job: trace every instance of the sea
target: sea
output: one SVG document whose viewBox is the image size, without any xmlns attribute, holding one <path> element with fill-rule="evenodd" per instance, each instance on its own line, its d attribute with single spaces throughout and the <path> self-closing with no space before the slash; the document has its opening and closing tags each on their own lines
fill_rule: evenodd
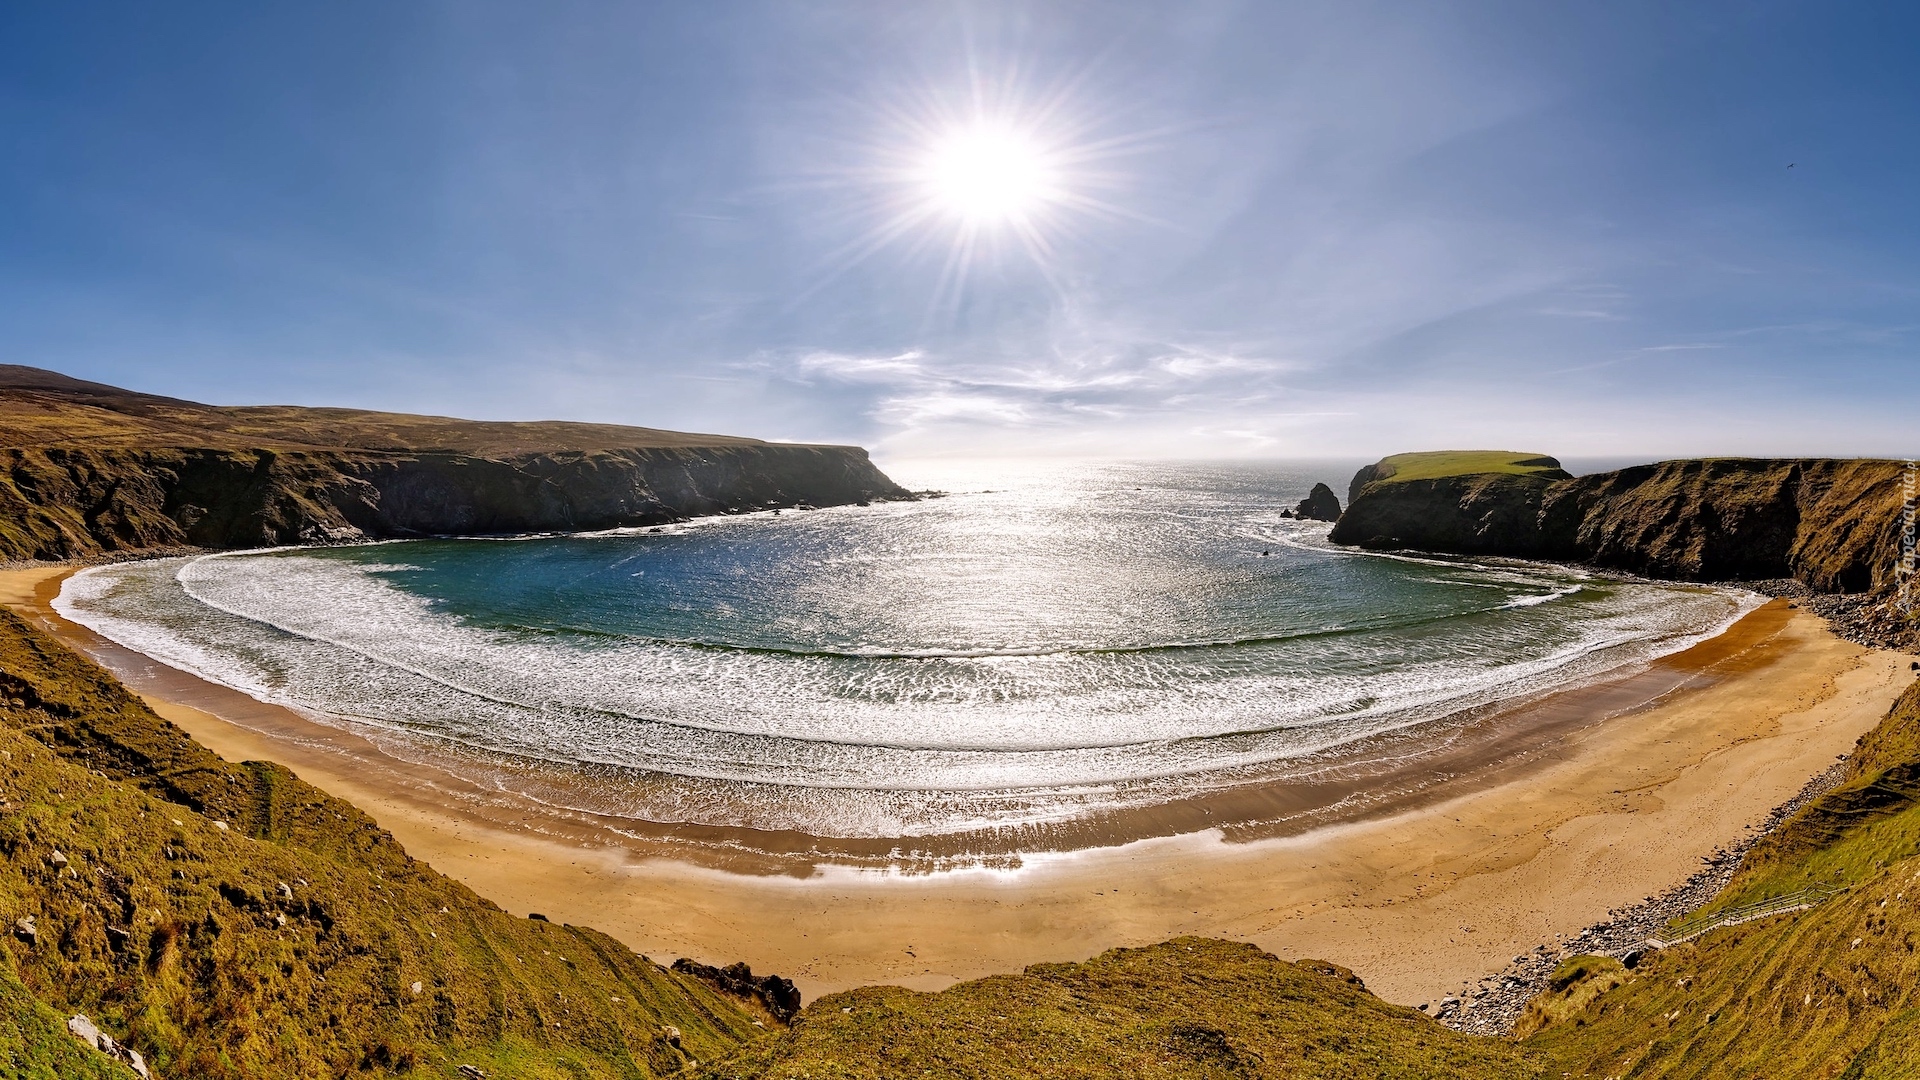
<svg viewBox="0 0 1920 1080">
<path fill-rule="evenodd" d="M 1559 565 L 1362 552 L 1330 544 L 1327 524 L 1282 516 L 1318 480 L 1342 494 L 1354 462 L 1094 463 L 969 461 L 893 465 L 896 480 L 940 493 L 917 501 L 736 515 L 585 534 L 440 539 L 222 553 L 100 566 L 71 577 L 55 605 L 63 615 L 138 653 L 370 739 L 389 753 L 609 818 L 816 837 L 919 838 L 1039 829 L 1255 785 L 1280 783 L 1300 765 L 1397 733 L 1396 749 L 1448 731 L 1448 718 L 1632 670 L 1720 632 L 1759 602 L 1741 591 L 1632 580 Z"/>
</svg>

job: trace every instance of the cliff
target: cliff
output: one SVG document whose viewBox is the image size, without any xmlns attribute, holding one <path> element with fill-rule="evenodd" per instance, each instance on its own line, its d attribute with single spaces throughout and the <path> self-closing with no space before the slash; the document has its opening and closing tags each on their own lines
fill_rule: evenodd
<svg viewBox="0 0 1920 1080">
<path fill-rule="evenodd" d="M 186 545 L 225 548 L 364 538 L 583 530 L 645 525 L 709 514 L 769 507 L 822 506 L 907 497 L 858 447 L 769 443 L 752 439 L 594 424 L 482 422 L 357 410 L 286 407 L 218 407 L 130 392 L 31 368 L 0 366 L 0 558 L 61 559 Z"/>
<path fill-rule="evenodd" d="M 1894 588 L 1904 499 L 1902 462 L 1860 459 L 1710 459 L 1673 461 L 1578 477 L 1569 476 L 1550 458 L 1537 455 L 1411 454 L 1388 458 L 1356 474 L 1348 507 L 1331 534 L 1335 542 L 1371 548 L 1393 548 L 1573 561 L 1659 578 L 1699 581 L 1752 581 L 1792 578 L 1819 593 L 1880 593 Z"/>
</svg>

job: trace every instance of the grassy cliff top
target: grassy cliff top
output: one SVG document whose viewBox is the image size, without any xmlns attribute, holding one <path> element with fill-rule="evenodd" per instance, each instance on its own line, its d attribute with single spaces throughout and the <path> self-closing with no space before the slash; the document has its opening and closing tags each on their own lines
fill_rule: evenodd
<svg viewBox="0 0 1920 1080">
<path fill-rule="evenodd" d="M 626 426 L 553 421 L 495 422 L 352 409 L 287 406 L 215 406 L 136 392 L 20 365 L 0 365 L 0 446 L 25 447 L 51 446 L 309 450 L 357 450 L 375 452 L 447 452 L 480 455 L 585 452 L 597 450 L 763 446 L 763 440 Z"/>
<path fill-rule="evenodd" d="M 750 1045 L 701 1074 L 704 1080 L 923 1077 L 1060 1078 L 1132 1077 L 1183 1080 L 1271 1077 L 1292 1080 L 1518 1080 L 1546 1075 L 1534 1055 L 1509 1043 L 1459 1034 L 1414 1011 L 1379 1000 L 1345 969 L 1320 961 L 1285 962 L 1249 944 L 1190 937 L 1138 949 L 1114 949 L 1084 963 L 1035 965 L 1018 974 L 994 976 L 928 994 L 897 987 L 870 987 L 826 997 L 811 1005 L 787 1033 Z"/>
<path fill-rule="evenodd" d="M 1550 456 L 1535 453 L 1489 450 L 1449 450 L 1398 454 L 1387 457 L 1374 466 L 1374 482 L 1402 482 L 1465 475 L 1496 473 L 1523 475 L 1540 475 L 1550 479 L 1564 478 L 1569 475 L 1562 469 L 1558 460 Z"/>
</svg>

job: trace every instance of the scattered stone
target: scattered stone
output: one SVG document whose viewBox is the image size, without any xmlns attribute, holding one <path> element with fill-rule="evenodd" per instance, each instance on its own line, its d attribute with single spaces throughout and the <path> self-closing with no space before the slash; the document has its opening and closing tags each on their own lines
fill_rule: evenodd
<svg viewBox="0 0 1920 1080">
<path fill-rule="evenodd" d="M 1897 598 L 1891 594 L 1817 594 L 1803 583 L 1792 579 L 1778 579 L 1740 584 L 1764 595 L 1795 600 L 1800 608 L 1826 620 L 1834 633 L 1847 640 L 1872 648 L 1911 652 L 1920 651 L 1920 621 L 1899 608 Z"/>
<path fill-rule="evenodd" d="M 294 898 L 293 890 L 286 882 L 276 882 L 276 890 L 279 896 L 282 901 L 291 902 Z"/>
<path fill-rule="evenodd" d="M 229 830 L 228 824 L 222 820 L 217 820 L 212 823 L 215 828 L 224 832 Z"/>
<path fill-rule="evenodd" d="M 457 1065 L 457 1071 L 468 1080 L 486 1080 L 486 1075 L 479 1067 L 468 1064 Z"/>
<path fill-rule="evenodd" d="M 141 1054 L 122 1044 L 103 1032 L 85 1014 L 76 1014 L 67 1021 L 67 1028 L 74 1037 L 96 1050 L 125 1064 L 143 1080 L 150 1080 L 150 1072 Z"/>
<path fill-rule="evenodd" d="M 413 996 L 417 997 L 422 993 L 423 985 L 422 981 L 415 980 L 410 985 L 410 991 Z"/>
<path fill-rule="evenodd" d="M 672 1025 L 663 1025 L 661 1029 L 662 1035 L 669 1044 L 677 1047 L 680 1045 L 681 1033 L 677 1027 Z"/>
<path fill-rule="evenodd" d="M 29 915 L 17 919 L 14 925 L 13 931 L 16 937 L 29 945 L 37 944 L 38 931 L 34 915 Z"/>
<path fill-rule="evenodd" d="M 69 859 L 56 847 L 48 857 L 47 862 L 57 869 L 65 869 L 69 864 Z"/>
</svg>

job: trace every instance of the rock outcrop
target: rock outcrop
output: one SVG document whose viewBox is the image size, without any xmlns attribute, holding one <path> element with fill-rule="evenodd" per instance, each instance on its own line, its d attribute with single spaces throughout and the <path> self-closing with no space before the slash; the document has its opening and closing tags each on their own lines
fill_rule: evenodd
<svg viewBox="0 0 1920 1080">
<path fill-rule="evenodd" d="M 800 992 L 789 979 L 776 975 L 755 976 L 748 964 L 736 962 L 723 968 L 698 963 L 687 958 L 679 958 L 673 964 L 670 970 L 699 979 L 730 996 L 759 1003 L 781 1024 L 789 1021 L 801 1010 L 802 1000 Z"/>
<path fill-rule="evenodd" d="M 1868 593 L 1892 589 L 1900 552 L 1899 537 L 1905 494 L 1902 462 L 1863 459 L 1705 459 L 1673 461 L 1578 477 L 1554 469 L 1528 473 L 1478 472 L 1404 479 L 1370 466 L 1356 476 L 1350 504 L 1331 534 L 1335 542 L 1379 549 L 1397 548 L 1581 562 L 1658 578 L 1700 581 L 1798 580 L 1819 593 Z"/>
<path fill-rule="evenodd" d="M 1338 498 L 1332 490 L 1324 483 L 1316 483 L 1308 496 L 1296 505 L 1292 511 L 1292 516 L 1299 519 L 1332 522 L 1340 518 L 1341 508 Z"/>
<path fill-rule="evenodd" d="M 878 470 L 859 447 L 768 443 L 757 440 L 598 425 L 489 423 L 332 409 L 222 408 L 135 394 L 28 368 L 0 369 L 0 558 L 49 560 L 185 546 L 227 548 L 412 536 L 588 530 L 646 525 L 703 515 L 772 507 L 827 506 L 910 496 Z"/>
</svg>

